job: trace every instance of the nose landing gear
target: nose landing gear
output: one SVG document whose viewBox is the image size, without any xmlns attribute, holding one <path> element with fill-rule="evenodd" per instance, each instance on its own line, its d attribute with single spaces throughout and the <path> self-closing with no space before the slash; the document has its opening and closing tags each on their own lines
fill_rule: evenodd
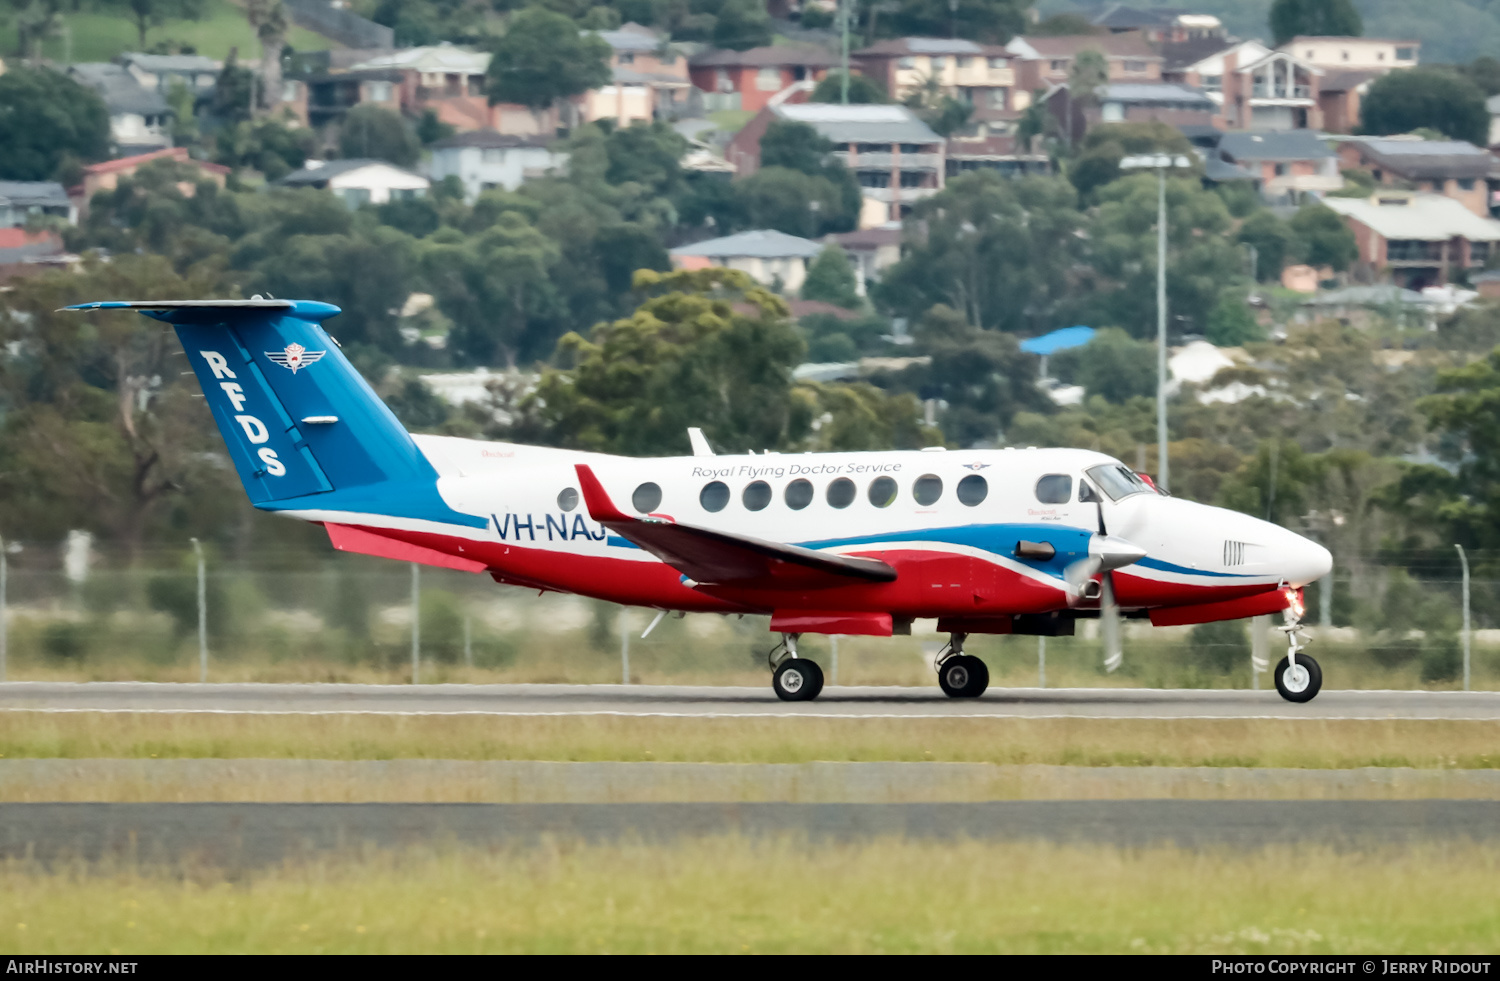
<svg viewBox="0 0 1500 981">
<path fill-rule="evenodd" d="M 962 633 L 953 633 L 948 644 L 935 660 L 940 687 L 947 696 L 954 698 L 977 698 L 987 689 L 989 678 L 987 666 L 977 657 L 963 653 L 962 647 L 967 635 Z"/>
<path fill-rule="evenodd" d="M 1302 653 L 1308 641 L 1300 639 L 1298 633 L 1301 627 L 1299 612 L 1295 604 L 1284 611 L 1285 624 L 1279 629 L 1286 633 L 1288 641 L 1288 653 L 1275 667 L 1274 680 L 1278 692 L 1284 699 L 1296 703 L 1304 703 L 1313 699 L 1320 691 L 1322 682 L 1321 669 L 1315 659 Z"/>
<path fill-rule="evenodd" d="M 784 701 L 800 701 L 816 699 L 823 687 L 824 676 L 817 662 L 797 656 L 796 645 L 800 634 L 784 634 L 782 642 L 769 653 L 768 660 L 773 670 L 773 689 L 777 697 Z"/>
</svg>

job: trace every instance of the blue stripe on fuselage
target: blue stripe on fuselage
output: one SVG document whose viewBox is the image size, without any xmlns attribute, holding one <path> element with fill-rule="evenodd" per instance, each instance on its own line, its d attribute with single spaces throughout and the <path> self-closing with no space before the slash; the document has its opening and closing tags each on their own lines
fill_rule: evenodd
<svg viewBox="0 0 1500 981">
<path fill-rule="evenodd" d="M 799 543 L 804 547 L 815 549 L 855 546 L 873 546 L 885 543 L 928 542 L 958 545 L 974 548 L 1013 560 L 1058 579 L 1063 578 L 1067 566 L 1087 555 L 1088 542 L 1093 533 L 1087 530 L 1050 524 L 1018 523 L 1014 524 L 975 524 L 942 528 L 925 528 L 908 531 Z M 1017 545 L 1021 540 L 1051 544 L 1055 550 L 1054 558 L 1045 561 L 1015 556 Z"/>
</svg>

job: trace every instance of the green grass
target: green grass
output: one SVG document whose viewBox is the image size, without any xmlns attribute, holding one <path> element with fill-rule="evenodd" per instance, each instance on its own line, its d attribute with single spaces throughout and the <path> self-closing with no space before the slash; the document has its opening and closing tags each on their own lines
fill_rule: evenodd
<svg viewBox="0 0 1500 981">
<path fill-rule="evenodd" d="M 1435 720 L 1119 719 L 1060 718 L 866 718 L 405 715 L 241 715 L 206 713 L 55 713 L 15 710 L 0 712 L 0 756 L 7 758 L 168 758 L 620 760 L 795 763 L 823 760 L 953 761 L 1082 766 L 1181 766 L 1330 768 L 1391 767 L 1488 769 L 1500 766 L 1500 722 Z"/>
<path fill-rule="evenodd" d="M 1242 853 L 998 843 L 879 840 L 855 845 L 788 839 L 708 838 L 665 846 L 632 844 L 587 846 L 553 840 L 533 849 L 416 851 L 349 856 L 226 879 L 212 870 L 138 869 L 46 872 L 14 866 L 0 873 L 0 949 L 8 953 L 629 952 L 872 952 L 1492 954 L 1500 926 L 1500 905 L 1495 902 L 1500 849 L 1476 846 L 1419 846 L 1345 854 L 1313 846 Z"/>
<path fill-rule="evenodd" d="M 232 48 L 237 48 L 241 62 L 260 59 L 260 45 L 247 21 L 244 9 L 228 0 L 205 0 L 203 17 L 196 21 L 172 20 L 147 32 L 147 47 L 162 41 L 193 45 L 199 54 L 223 60 Z M 71 32 L 71 60 L 75 62 L 109 61 L 119 54 L 140 49 L 136 27 L 132 19 L 97 11 L 85 11 L 66 15 L 65 20 Z M 298 50 L 320 50 L 338 46 L 326 37 L 293 25 L 286 40 Z M 61 62 L 68 57 L 68 45 L 62 35 L 44 40 L 42 51 L 44 57 Z M 16 30 L 13 24 L 0 24 L 0 50 L 8 57 L 16 51 Z"/>
</svg>

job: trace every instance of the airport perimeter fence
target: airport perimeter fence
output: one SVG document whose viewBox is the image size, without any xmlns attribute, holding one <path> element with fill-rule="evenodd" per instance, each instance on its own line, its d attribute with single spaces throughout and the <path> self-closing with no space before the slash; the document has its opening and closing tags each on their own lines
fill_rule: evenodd
<svg viewBox="0 0 1500 981">
<path fill-rule="evenodd" d="M 77 541 L 71 549 L 54 543 L 9 543 L 0 610 L 0 664 L 6 680 L 493 682 L 765 684 L 767 654 L 777 641 L 764 616 L 667 615 L 643 638 L 657 611 L 628 609 L 586 598 L 499 585 L 487 577 L 343 554 L 272 553 L 237 562 L 206 554 L 201 587 L 193 548 L 155 549 L 132 558 L 91 549 L 82 559 Z M 1498 557 L 1471 554 L 1471 631 L 1462 630 L 1462 579 L 1435 553 L 1430 569 L 1409 560 L 1402 569 L 1363 555 L 1355 570 L 1337 570 L 1326 602 L 1318 584 L 1307 589 L 1308 652 L 1319 659 L 1329 688 L 1462 688 L 1467 635 L 1470 688 L 1500 690 L 1499 578 L 1480 574 Z M 1097 621 L 1080 621 L 1076 637 L 972 637 L 966 648 L 987 660 L 996 686 L 1137 686 L 1179 688 L 1270 688 L 1269 670 L 1285 651 L 1278 617 L 1180 628 L 1153 628 L 1145 621 L 1127 621 L 1121 669 L 1106 671 Z M 836 684 L 933 684 L 932 659 L 944 642 L 931 621 L 918 621 L 910 637 L 804 637 L 801 651 L 818 659 Z"/>
</svg>

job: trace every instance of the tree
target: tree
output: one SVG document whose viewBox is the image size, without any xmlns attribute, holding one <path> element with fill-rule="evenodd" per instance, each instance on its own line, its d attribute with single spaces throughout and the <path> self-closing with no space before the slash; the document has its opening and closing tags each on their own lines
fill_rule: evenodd
<svg viewBox="0 0 1500 981">
<path fill-rule="evenodd" d="M 961 0 L 955 5 L 949 0 L 894 0 L 895 9 L 889 13 L 888 20 L 877 23 L 877 13 L 890 10 L 891 4 L 875 3 L 867 5 L 870 28 L 867 33 L 871 38 L 917 36 L 956 37 L 989 44 L 1003 44 L 1025 29 L 1028 22 L 1027 11 L 1033 5 L 1027 0 Z"/>
<path fill-rule="evenodd" d="M 1138 123 L 1111 123 L 1098 125 L 1089 130 L 1080 144 L 1077 155 L 1067 169 L 1067 176 L 1083 197 L 1088 198 L 1098 189 L 1122 177 L 1120 162 L 1125 156 L 1151 153 L 1187 156 L 1195 172 L 1202 167 L 1191 145 L 1180 131 L 1164 123 L 1154 121 Z"/>
<path fill-rule="evenodd" d="M 62 29 L 64 12 L 77 7 L 76 0 L 7 0 L 6 5 L 13 10 L 17 33 L 17 56 L 35 64 L 41 58 L 41 46 L 44 39 L 57 34 Z"/>
<path fill-rule="evenodd" d="M 316 138 L 312 131 L 304 127 L 293 128 L 271 117 L 264 117 L 252 122 L 241 122 L 219 130 L 214 139 L 215 161 L 231 167 L 250 167 L 264 175 L 268 181 L 274 181 L 303 166 L 313 151 Z"/>
<path fill-rule="evenodd" d="M 612 185 L 631 183 L 639 185 L 650 194 L 658 196 L 673 196 L 682 190 L 683 171 L 680 162 L 689 147 L 689 143 L 666 122 L 655 121 L 648 124 L 639 122 L 623 128 L 617 128 L 609 134 L 605 146 L 608 162 L 605 178 Z"/>
<path fill-rule="evenodd" d="M 851 71 L 849 76 L 848 99 L 849 104 L 884 104 L 890 101 L 888 94 L 878 79 Z M 843 94 L 842 82 L 843 72 L 837 69 L 830 72 L 818 82 L 808 100 L 817 103 L 841 103 Z"/>
<path fill-rule="evenodd" d="M 1363 32 L 1362 21 L 1351 0 L 1274 0 L 1270 8 L 1269 23 L 1275 46 L 1282 46 L 1296 36 L 1361 36 Z"/>
<path fill-rule="evenodd" d="M 1109 83 L 1109 65 L 1102 52 L 1093 48 L 1084 48 L 1076 54 L 1069 72 L 1068 89 L 1068 108 L 1070 119 L 1068 129 L 1070 141 L 1075 127 L 1087 120 L 1090 111 L 1097 108 L 1104 90 Z"/>
<path fill-rule="evenodd" d="M 770 122 L 760 140 L 761 167 L 785 167 L 810 175 L 820 175 L 835 145 L 820 135 L 815 128 L 807 123 L 777 119 Z"/>
<path fill-rule="evenodd" d="M 147 33 L 149 28 L 162 25 L 169 20 L 196 20 L 202 17 L 204 9 L 203 0 L 115 0 L 111 5 L 122 7 L 135 24 L 138 37 L 138 49 L 145 52 L 147 44 Z"/>
<path fill-rule="evenodd" d="M 923 236 L 911 238 L 904 259 L 886 271 L 874 292 L 886 307 L 915 319 L 939 302 L 962 312 L 969 322 L 979 327 L 1030 332 L 1051 324 L 1063 303 L 1071 301 L 1077 285 L 1074 275 L 1082 253 L 1081 229 L 1083 217 L 1076 208 L 1077 197 L 1071 185 L 1057 178 L 1008 179 L 992 171 L 976 171 L 952 179 L 943 191 L 916 204 L 906 228 L 924 230 Z"/>
<path fill-rule="evenodd" d="M 16 68 L 0 76 L 0 179 L 37 181 L 52 179 L 67 158 L 91 162 L 106 157 L 109 149 L 109 116 L 103 101 L 95 92 L 56 72 L 43 69 Z"/>
<path fill-rule="evenodd" d="M 1076 13 L 1059 13 L 1041 20 L 1027 29 L 1028 36 L 1068 36 L 1093 35 L 1103 33 L 1085 15 Z"/>
<path fill-rule="evenodd" d="M 424 147 L 453 136 L 456 131 L 454 126 L 441 120 L 433 110 L 425 109 L 418 122 L 416 128 L 416 135 Z"/>
<path fill-rule="evenodd" d="M 838 187 L 826 177 L 809 175 L 786 167 L 763 167 L 752 175 L 735 183 L 736 194 L 749 227 L 774 229 L 804 238 L 812 238 L 829 232 L 851 230 L 857 217 L 857 211 L 846 211 L 846 203 Z"/>
<path fill-rule="evenodd" d="M 1347 270 L 1358 257 L 1358 248 L 1354 235 L 1342 218 L 1330 208 L 1320 204 L 1312 204 L 1302 208 L 1293 216 L 1289 223 L 1296 255 L 1301 261 L 1318 268 L 1328 266 L 1337 271 Z"/>
<path fill-rule="evenodd" d="M 282 101 L 282 86 L 281 57 L 289 25 L 282 0 L 247 0 L 246 11 L 250 26 L 255 30 L 262 49 L 261 70 L 261 102 L 264 108 L 274 111 Z"/>
<path fill-rule="evenodd" d="M 402 117 L 397 113 L 376 105 L 358 105 L 348 111 L 340 127 L 339 138 L 340 153 L 346 158 L 370 158 L 384 160 L 401 167 L 412 167 L 420 158 L 420 145 Z"/>
<path fill-rule="evenodd" d="M 810 266 L 800 292 L 804 300 L 819 300 L 852 309 L 860 305 L 855 272 L 844 250 L 836 245 L 830 245 L 821 251 Z"/>
<path fill-rule="evenodd" d="M 598 34 L 580 32 L 569 17 L 533 5 L 513 17 L 505 34 L 495 41 L 486 84 L 490 103 L 518 103 L 539 115 L 558 101 L 607 84 L 612 77 L 610 68 L 611 48 Z"/>
<path fill-rule="evenodd" d="M 1221 347 L 1234 347 L 1265 339 L 1265 331 L 1256 320 L 1247 303 L 1243 292 L 1227 289 L 1209 315 L 1205 334 L 1208 342 Z"/>
<path fill-rule="evenodd" d="M 1241 244 L 1253 247 L 1255 251 L 1255 271 L 1257 279 L 1264 282 L 1278 281 L 1288 256 L 1296 252 L 1294 245 L 1295 234 L 1288 224 L 1269 210 L 1261 209 L 1250 215 L 1241 225 L 1237 238 Z"/>
<path fill-rule="evenodd" d="M 237 64 L 237 50 L 232 48 L 217 78 L 210 107 L 211 115 L 228 125 L 249 120 L 254 113 L 253 100 L 256 82 L 253 72 Z"/>
<path fill-rule="evenodd" d="M 767 46 L 772 43 L 771 21 L 763 0 L 726 0 L 719 9 L 713 32 L 713 43 L 715 47 L 742 51 L 757 47 Z"/>
<path fill-rule="evenodd" d="M 1483 92 L 1469 79 L 1436 69 L 1415 68 L 1389 73 L 1373 81 L 1361 105 L 1361 129 L 1369 135 L 1401 134 L 1423 127 L 1431 127 L 1456 140 L 1465 140 L 1480 146 L 1487 146 L 1489 121 Z"/>
<path fill-rule="evenodd" d="M 1119 328 L 1100 328 L 1087 345 L 1054 356 L 1053 363 L 1059 378 L 1083 386 L 1089 396 L 1099 396 L 1112 403 L 1122 404 L 1134 397 L 1154 396 L 1157 384 L 1157 373 L 1155 344 L 1136 340 Z"/>
</svg>

